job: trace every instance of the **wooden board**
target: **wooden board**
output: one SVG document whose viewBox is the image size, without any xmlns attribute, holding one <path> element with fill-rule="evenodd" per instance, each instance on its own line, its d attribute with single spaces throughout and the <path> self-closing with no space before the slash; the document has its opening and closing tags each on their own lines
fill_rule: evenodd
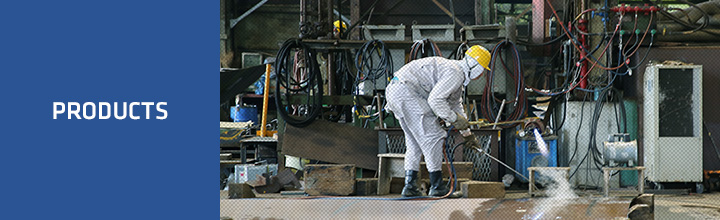
<svg viewBox="0 0 720 220">
<path fill-rule="evenodd" d="M 399 194 L 401 193 L 403 189 L 405 184 L 404 182 L 404 178 L 394 177 L 392 177 L 390 182 L 389 193 L 392 194 Z"/>
<path fill-rule="evenodd" d="M 228 186 L 228 196 L 230 199 L 249 198 L 255 198 L 255 195 L 251 188 L 248 184 L 242 183 L 229 183 Z"/>
<path fill-rule="evenodd" d="M 343 165 L 319 164 L 315 164 L 313 165 L 306 165 L 304 172 L 305 192 L 309 195 L 313 196 L 320 195 L 351 195 L 355 190 L 355 166 L 347 164 Z"/>
<path fill-rule="evenodd" d="M 453 165 L 456 172 L 457 178 L 463 178 L 472 179 L 473 162 L 453 162 Z M 420 167 L 420 179 L 429 179 L 429 174 L 425 162 L 421 162 Z M 443 178 L 449 178 L 450 173 L 444 161 L 442 164 L 442 174 Z"/>
<path fill-rule="evenodd" d="M 378 138 L 377 131 L 356 127 L 350 125 L 334 123 L 323 120 L 316 120 L 305 128 L 299 128 L 292 126 L 287 126 L 282 141 L 282 154 L 340 164 L 354 164 L 358 167 L 365 169 L 374 170 L 378 168 L 377 148 Z"/>
<path fill-rule="evenodd" d="M 405 175 L 403 166 L 404 162 L 404 154 L 378 154 L 379 159 L 378 170 L 378 182 L 377 195 L 383 195 L 388 194 L 392 192 L 391 187 L 391 180 L 395 177 L 400 177 L 404 178 Z"/>
<path fill-rule="evenodd" d="M 376 195 L 377 193 L 377 187 L 378 179 L 376 178 L 361 178 L 356 180 L 355 195 L 358 196 L 365 196 Z"/>
<path fill-rule="evenodd" d="M 502 182 L 496 182 L 474 181 L 469 181 L 461 183 L 461 188 L 464 198 L 505 198 L 505 191 L 504 186 Z"/>
</svg>

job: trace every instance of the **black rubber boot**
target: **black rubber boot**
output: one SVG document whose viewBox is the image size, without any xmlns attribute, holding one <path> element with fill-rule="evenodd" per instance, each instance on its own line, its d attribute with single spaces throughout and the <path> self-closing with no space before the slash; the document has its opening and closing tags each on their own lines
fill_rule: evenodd
<svg viewBox="0 0 720 220">
<path fill-rule="evenodd" d="M 402 191 L 401 195 L 404 197 L 409 197 L 422 196 L 422 194 L 419 189 L 416 182 L 417 182 L 417 177 L 418 171 L 408 170 L 406 170 L 405 181 L 405 185 Z"/>
<path fill-rule="evenodd" d="M 428 195 L 431 196 L 442 196 L 446 195 L 449 191 L 449 189 L 443 183 L 442 172 L 440 171 L 434 171 L 436 172 L 431 172 L 429 173 L 430 183 L 430 189 Z"/>
</svg>

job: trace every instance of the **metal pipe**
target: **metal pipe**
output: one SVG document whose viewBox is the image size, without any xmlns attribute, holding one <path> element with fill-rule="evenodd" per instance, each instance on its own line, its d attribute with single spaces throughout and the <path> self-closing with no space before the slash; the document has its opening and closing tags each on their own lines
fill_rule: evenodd
<svg viewBox="0 0 720 220">
<path fill-rule="evenodd" d="M 503 99 L 499 110 L 494 122 L 498 122 L 503 109 L 506 101 L 506 99 Z M 495 129 L 497 125 L 498 124 L 494 124 L 493 127 L 493 129 Z"/>
<path fill-rule="evenodd" d="M 473 112 L 472 112 L 474 116 L 474 118 L 475 120 L 479 120 L 478 110 L 477 108 L 477 104 L 475 99 L 472 100 L 473 106 Z M 480 127 L 476 125 L 474 126 L 479 129 Z"/>
<path fill-rule="evenodd" d="M 506 100 L 504 98 L 501 104 L 500 108 L 496 117 L 495 122 L 497 122 L 499 119 L 504 107 L 505 103 Z M 485 147 L 482 150 L 482 152 L 487 152 L 487 151 L 489 148 L 492 141 L 492 138 L 489 139 Z M 496 129 L 498 123 L 494 123 L 492 129 Z"/>
<path fill-rule="evenodd" d="M 337 19 L 334 19 L 334 10 L 333 1 L 335 0 L 327 0 L 327 6 L 326 4 L 327 10 L 327 27 L 329 30 L 327 36 L 328 38 L 332 38 L 333 34 L 333 22 Z M 328 74 L 330 74 L 329 71 Z"/>
<path fill-rule="evenodd" d="M 720 1 L 716 0 L 714 1 L 707 1 L 702 3 L 696 4 L 697 8 L 693 7 L 686 9 L 686 11 L 691 22 L 689 23 L 694 24 L 704 16 L 703 13 L 704 12 L 709 15 L 712 16 L 712 15 L 720 13 Z"/>
<path fill-rule="evenodd" d="M 432 0 L 438 7 L 439 8 L 445 13 L 452 18 L 454 18 L 454 21 L 462 27 L 464 28 L 465 26 L 465 24 L 457 18 L 447 9 L 439 2 L 436 0 Z"/>
<path fill-rule="evenodd" d="M 318 0 L 317 3 L 317 8 L 316 12 L 317 18 L 316 22 L 319 24 L 321 24 L 323 17 L 322 11 L 323 9 L 322 4 L 322 0 Z"/>
<path fill-rule="evenodd" d="M 347 24 L 350 24 L 351 23 L 350 19 L 349 19 L 345 16 L 344 16 L 338 11 L 334 9 L 333 12 L 336 15 L 343 21 Z"/>
<path fill-rule="evenodd" d="M 327 73 L 326 71 L 327 77 L 327 95 L 331 95 L 329 96 L 335 95 L 335 87 L 334 87 L 336 82 L 335 77 L 335 67 L 336 69 L 334 62 L 336 61 L 334 52 L 328 52 L 327 67 Z M 337 64 L 340 65 L 342 64 Z"/>
<path fill-rule="evenodd" d="M 250 9 L 239 17 L 235 19 L 232 19 L 231 22 L 230 28 L 232 28 L 240 21 L 253 12 L 268 1 L 269 0 L 263 0 L 257 4 Z"/>
<path fill-rule="evenodd" d="M 538 187 L 534 185 L 534 181 L 530 181 L 530 179 L 522 174 L 520 173 L 516 170 L 508 166 L 508 165 L 486 152 L 476 148 L 478 151 L 484 154 L 495 161 L 509 169 L 518 175 L 522 177 L 527 180 L 528 180 L 528 183 L 535 189 L 539 189 Z"/>
<path fill-rule="evenodd" d="M 380 0 L 375 0 L 371 5 L 369 10 L 368 10 L 358 19 L 351 25 L 349 26 L 347 30 L 353 30 L 356 26 L 360 24 L 362 19 L 366 17 L 370 12 L 371 14 L 373 10 L 374 12 L 374 8 L 376 4 Z M 358 9 L 359 7 L 359 1 L 358 3 Z M 344 35 L 343 37 L 340 38 L 344 38 Z M 360 0 L 356 0 L 358 1 Z"/>
<path fill-rule="evenodd" d="M 660 35 L 656 36 L 658 41 L 670 41 L 675 42 L 686 41 L 701 42 L 720 41 L 720 37 L 715 35 L 704 32 L 693 32 L 695 33 L 686 34 L 664 35 Z M 706 29 L 707 31 L 711 31 L 715 33 L 720 33 L 720 29 Z"/>
<path fill-rule="evenodd" d="M 265 82 L 263 96 L 263 108 L 261 124 L 261 132 L 260 136 L 265 138 L 266 132 L 267 115 L 269 100 L 269 90 L 270 80 L 271 64 L 266 64 L 265 78 Z"/>
<path fill-rule="evenodd" d="M 505 21 L 506 39 L 508 40 L 514 44 L 517 43 L 517 28 L 516 19 L 512 16 L 507 16 L 505 17 Z"/>
<path fill-rule="evenodd" d="M 587 87 L 587 83 L 588 67 L 588 62 L 585 58 L 587 55 L 585 51 L 586 50 L 581 50 L 580 53 L 580 59 L 583 60 L 581 64 L 581 78 L 579 83 L 579 87 L 584 89 Z M 580 25 L 578 27 L 581 31 L 586 32 L 587 32 L 587 27 L 586 25 L 588 21 L 584 19 L 579 20 Z M 581 35 L 580 39 L 579 40 L 583 49 L 586 48 L 588 44 L 586 35 Z"/>
<path fill-rule="evenodd" d="M 301 24 L 305 22 L 306 20 L 306 0 L 300 0 L 300 22 Z"/>
<path fill-rule="evenodd" d="M 380 93 L 377 93 L 376 97 L 377 99 L 377 107 L 379 122 L 378 127 L 381 129 L 385 129 L 383 116 L 383 112 L 382 106 L 383 106 L 381 102 Z"/>
</svg>

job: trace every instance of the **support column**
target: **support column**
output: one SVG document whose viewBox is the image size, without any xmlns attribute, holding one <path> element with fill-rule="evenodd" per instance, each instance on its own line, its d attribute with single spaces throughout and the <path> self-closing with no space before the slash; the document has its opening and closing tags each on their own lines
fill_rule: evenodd
<svg viewBox="0 0 720 220">
<path fill-rule="evenodd" d="M 350 17 L 352 23 L 359 22 L 360 18 L 360 0 L 350 0 Z M 349 30 L 350 32 L 350 39 L 355 40 L 359 40 L 360 38 L 360 33 L 359 28 L 354 28 L 353 30 Z M 350 25 L 352 24 L 347 24 Z"/>
<path fill-rule="evenodd" d="M 338 19 L 335 19 L 334 16 L 334 0 L 325 0 L 327 1 L 326 5 L 327 15 L 327 27 L 329 30 L 327 35 L 328 39 L 332 39 L 333 37 L 333 26 L 334 28 L 333 22 L 340 19 L 340 16 L 338 16 Z"/>
<path fill-rule="evenodd" d="M 227 2 L 227 0 L 221 0 L 220 3 L 220 54 L 221 56 L 225 56 L 225 54 L 227 54 L 229 46 L 228 41 L 228 24 L 226 12 Z M 221 57 L 221 60 L 226 59 L 228 59 L 226 57 Z"/>
<path fill-rule="evenodd" d="M 546 38 L 545 33 L 546 35 L 546 22 L 552 15 L 551 10 L 547 4 L 546 0 L 532 0 L 532 8 L 533 6 L 532 15 L 532 35 L 531 33 L 533 43 L 543 43 Z"/>
<path fill-rule="evenodd" d="M 482 14 L 482 24 L 492 24 L 497 23 L 494 9 L 495 1 L 493 0 L 481 0 L 482 6 L 480 10 Z"/>
</svg>

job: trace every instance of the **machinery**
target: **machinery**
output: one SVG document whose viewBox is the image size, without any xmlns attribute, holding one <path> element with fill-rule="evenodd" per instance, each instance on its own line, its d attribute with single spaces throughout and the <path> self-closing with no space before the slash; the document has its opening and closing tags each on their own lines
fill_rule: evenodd
<svg viewBox="0 0 720 220">
<path fill-rule="evenodd" d="M 702 125 L 703 117 L 702 111 L 703 107 L 702 90 L 702 66 L 677 64 L 668 65 L 662 64 L 651 64 L 646 68 L 644 88 L 645 93 L 644 106 L 644 113 L 645 124 L 643 145 L 644 149 L 644 165 L 648 170 L 647 177 L 650 182 L 703 182 L 702 154 L 703 150 L 703 129 Z"/>
<path fill-rule="evenodd" d="M 697 171 L 702 142 L 699 138 L 702 104 L 697 92 L 702 79 L 675 77 L 673 71 L 696 71 L 693 66 L 671 67 L 648 66 L 645 78 L 639 77 L 658 41 L 685 36 L 713 35 L 716 24 L 708 20 L 716 11 L 708 10 L 717 3 L 688 4 L 690 9 L 669 8 L 659 3 L 641 3 L 534 0 L 519 2 L 496 1 L 448 2 L 416 3 L 398 0 L 380 1 L 342 1 L 304 0 L 299 2 L 299 25 L 291 24 L 293 33 L 282 38 L 286 40 L 277 51 L 277 42 L 271 47 L 278 59 L 274 65 L 278 76 L 274 99 L 281 124 L 308 130 L 318 119 L 370 129 L 398 129 L 397 123 L 390 122 L 394 117 L 384 110 L 384 88 L 395 71 L 411 60 L 427 56 L 441 56 L 452 59 L 461 59 L 469 45 L 480 44 L 491 50 L 491 71 L 467 85 L 464 108 L 476 129 L 495 125 L 501 129 L 498 157 L 505 155 L 501 160 L 515 162 L 514 168 L 526 175 L 528 166 L 571 166 L 571 176 L 585 176 L 577 185 L 595 186 L 602 167 L 633 166 L 645 163 L 650 181 L 701 181 L 701 170 Z M 520 137 L 512 136 L 528 117 L 538 117 L 548 131 L 542 136 L 549 152 L 544 157 L 537 142 L 530 134 Z M 634 101 L 644 99 L 643 106 L 655 106 L 638 116 L 635 112 L 620 110 L 625 105 L 623 98 Z M 575 112 L 567 112 L 570 101 L 589 105 Z M 402 140 L 382 137 L 382 143 L 394 143 L 402 148 Z M 582 124 L 575 131 L 564 130 L 563 126 L 570 123 Z M 692 88 L 692 93 L 676 93 L 672 86 L 681 84 L 680 90 Z M 692 175 L 665 167 L 673 167 L 686 166 Z M 687 148 L 678 153 L 665 146 L 682 146 Z M 643 137 L 642 142 L 632 141 L 626 136 Z M 684 96 L 691 97 L 684 107 L 680 105 Z M 613 137 L 606 141 L 607 134 L 628 134 Z M 294 147 L 293 143 L 284 143 L 287 151 Z M 569 115 L 584 112 L 589 114 L 578 117 Z M 608 112 L 608 105 L 612 105 L 616 112 Z M 654 76 L 653 72 L 668 72 Z M 673 82 L 670 87 L 662 82 Z"/>
<path fill-rule="evenodd" d="M 515 169 L 520 172 L 525 176 L 528 176 L 528 167 L 558 167 L 557 152 L 557 136 L 551 135 L 542 137 L 547 148 L 547 157 L 543 153 L 542 145 L 537 142 L 534 136 L 531 135 L 523 137 L 518 137 L 515 141 Z M 534 178 L 538 180 L 543 179 L 537 172 Z M 519 176 L 517 178 L 523 182 L 528 182 Z"/>
<path fill-rule="evenodd" d="M 604 150 L 603 156 L 606 166 L 612 167 L 626 165 L 630 167 L 634 166 L 638 164 L 637 160 L 638 156 L 637 141 L 630 141 L 629 134 L 625 133 L 626 134 L 617 134 L 610 136 L 608 141 L 604 142 Z"/>
</svg>

